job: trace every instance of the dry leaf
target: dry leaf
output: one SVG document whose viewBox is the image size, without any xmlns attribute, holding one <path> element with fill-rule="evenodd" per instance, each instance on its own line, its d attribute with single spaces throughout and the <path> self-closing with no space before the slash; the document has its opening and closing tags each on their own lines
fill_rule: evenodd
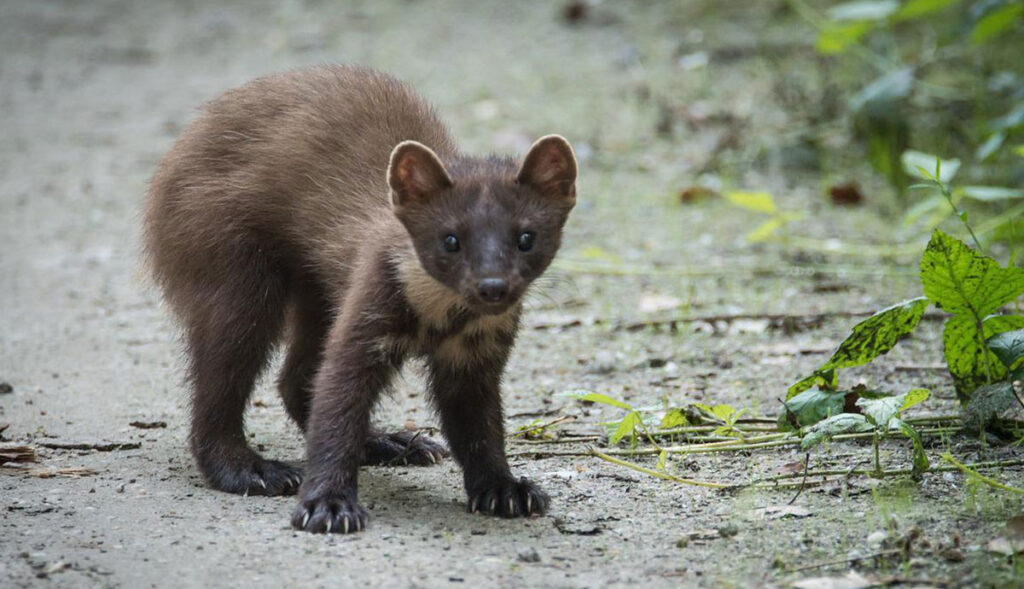
<svg viewBox="0 0 1024 589">
<path fill-rule="evenodd" d="M 0 464 L 7 462 L 38 462 L 38 457 L 34 447 L 25 445 L 15 444 L 0 444 Z"/>
<path fill-rule="evenodd" d="M 873 586 L 874 584 L 866 579 L 855 571 L 849 571 L 844 577 L 818 577 L 806 579 L 793 583 L 793 587 L 797 589 L 865 589 Z"/>
<path fill-rule="evenodd" d="M 797 461 L 793 462 L 787 463 L 774 470 L 775 474 L 794 474 L 803 472 L 805 467 L 803 461 Z"/>
<path fill-rule="evenodd" d="M 27 474 L 38 478 L 47 478 L 62 477 L 77 478 L 95 475 L 98 471 L 82 467 L 68 467 L 70 468 L 47 469 L 37 469 L 29 471 Z"/>
<path fill-rule="evenodd" d="M 986 547 L 988 551 L 1009 556 L 1020 553 L 1024 553 L 1024 515 L 1019 515 L 1009 519 L 1006 524 L 1006 533 L 989 541 Z"/>
</svg>

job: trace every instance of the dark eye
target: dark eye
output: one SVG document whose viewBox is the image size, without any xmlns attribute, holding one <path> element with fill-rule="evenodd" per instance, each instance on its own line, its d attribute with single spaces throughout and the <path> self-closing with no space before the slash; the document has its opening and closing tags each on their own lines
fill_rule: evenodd
<svg viewBox="0 0 1024 589">
<path fill-rule="evenodd" d="M 460 249 L 460 244 L 458 239 L 456 236 L 449 234 L 444 239 L 444 247 L 447 252 L 458 252 Z"/>
<path fill-rule="evenodd" d="M 535 233 L 531 232 L 524 232 L 519 235 L 518 240 L 518 250 L 525 252 L 529 251 L 533 248 L 535 237 Z"/>
</svg>

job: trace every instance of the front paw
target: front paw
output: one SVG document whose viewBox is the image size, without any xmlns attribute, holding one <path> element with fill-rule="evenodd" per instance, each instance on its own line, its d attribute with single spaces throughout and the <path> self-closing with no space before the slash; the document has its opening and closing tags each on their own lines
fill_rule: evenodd
<svg viewBox="0 0 1024 589">
<path fill-rule="evenodd" d="M 364 530 L 369 519 L 369 513 L 354 500 L 339 494 L 328 494 L 315 496 L 303 497 L 293 512 L 292 521 L 293 528 L 314 533 L 338 533 L 345 534 Z"/>
<path fill-rule="evenodd" d="M 504 480 L 496 484 L 479 488 L 469 493 L 468 510 L 471 514 L 481 512 L 504 517 L 515 517 L 546 513 L 549 503 L 549 497 L 533 483 L 524 478 Z"/>
</svg>

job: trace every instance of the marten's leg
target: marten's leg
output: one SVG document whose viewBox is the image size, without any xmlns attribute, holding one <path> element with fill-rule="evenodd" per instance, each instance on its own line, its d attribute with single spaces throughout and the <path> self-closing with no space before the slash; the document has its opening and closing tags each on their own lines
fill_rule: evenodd
<svg viewBox="0 0 1024 589">
<path fill-rule="evenodd" d="M 505 517 L 525 516 L 545 513 L 549 503 L 549 497 L 533 483 L 524 478 L 516 478 L 511 473 L 506 460 L 504 443 L 505 437 L 500 391 L 500 380 L 507 355 L 507 347 L 502 353 L 472 366 L 453 366 L 435 360 L 431 364 L 431 389 L 452 454 L 464 470 L 464 484 L 468 497 L 467 507 L 470 512 L 482 512 Z"/>
<path fill-rule="evenodd" d="M 283 275 L 274 268 L 261 247 L 239 245 L 230 255 L 219 258 L 228 261 L 216 268 L 204 267 L 185 297 L 180 291 L 178 299 L 188 301 L 184 315 L 189 361 L 189 379 L 193 386 L 191 443 L 193 453 L 206 480 L 216 489 L 237 494 L 277 495 L 294 493 L 301 480 L 301 469 L 282 463 L 264 459 L 247 445 L 244 430 L 244 411 L 255 381 L 266 365 L 269 353 L 279 335 L 283 319 L 285 286 Z"/>
<path fill-rule="evenodd" d="M 322 360 L 324 343 L 332 321 L 333 310 L 318 285 L 308 281 L 302 281 L 292 287 L 288 331 L 288 351 L 278 379 L 278 388 L 286 411 L 302 430 L 306 432 L 311 404 L 313 380 Z"/>
<path fill-rule="evenodd" d="M 363 465 L 411 465 L 424 466 L 436 464 L 449 454 L 448 450 L 441 444 L 419 431 L 401 431 L 394 433 L 388 433 L 372 431 L 367 441 L 363 461 Z"/>
</svg>

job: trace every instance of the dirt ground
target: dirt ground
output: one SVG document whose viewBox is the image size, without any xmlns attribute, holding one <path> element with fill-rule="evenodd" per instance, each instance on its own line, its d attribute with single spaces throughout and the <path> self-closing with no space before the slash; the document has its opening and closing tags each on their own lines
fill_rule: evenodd
<svg viewBox="0 0 1024 589">
<path fill-rule="evenodd" d="M 433 468 L 367 468 L 361 474 L 361 496 L 373 519 L 367 532 L 346 537 L 297 534 L 287 523 L 295 498 L 236 497 L 206 489 L 186 451 L 187 407 L 177 335 L 138 258 L 139 209 L 154 165 L 204 101 L 259 74 L 325 61 L 362 62 L 411 81 L 443 114 L 468 152 L 520 152 L 536 136 L 558 132 L 572 139 L 581 157 L 580 194 L 560 261 L 536 291 L 506 380 L 507 428 L 572 416 L 557 432 L 599 435 L 622 411 L 583 404 L 561 393 L 585 388 L 642 406 L 729 403 L 753 416 L 775 416 L 787 385 L 823 361 L 852 325 L 844 311 L 872 310 L 918 294 L 915 255 L 879 255 L 843 244 L 905 242 L 918 251 L 926 238 L 894 220 L 878 186 L 855 160 L 808 165 L 786 97 L 792 88 L 814 88 L 818 69 L 810 32 L 772 3 L 597 3 L 575 21 L 564 20 L 561 5 L 544 2 L 371 1 L 193 2 L 2 0 L 0 18 L 0 384 L 0 437 L 36 448 L 39 463 L 0 469 L 0 586 L 5 587 L 448 587 L 788 586 L 794 580 L 856 572 L 875 582 L 949 586 L 1024 586 L 1022 564 L 984 550 L 1022 503 L 945 471 L 876 481 L 862 477 L 804 490 L 726 492 L 664 481 L 586 456 L 587 444 L 509 444 L 513 469 L 541 483 L 554 499 L 550 515 L 524 521 L 465 514 L 460 472 L 449 462 Z M 897 392 L 923 385 L 934 393 L 920 413 L 953 414 L 952 384 L 942 369 L 938 323 L 927 319 L 917 335 L 874 366 L 843 376 Z M 748 245 L 742 237 L 764 219 L 715 199 L 682 205 L 678 193 L 699 180 L 708 185 L 770 191 L 783 210 L 807 213 L 791 227 L 806 243 Z M 694 454 L 671 460 L 671 472 L 706 481 L 740 483 L 805 459 L 797 449 L 785 447 L 743 452 Z M 304 445 L 268 379 L 257 388 L 248 419 L 253 444 L 272 457 L 300 462 Z M 416 368 L 411 366 L 376 416 L 385 426 L 434 425 Z M 948 449 L 963 460 L 1020 458 L 1020 448 L 986 447 L 961 435 L 928 442 L 933 464 Z M 811 466 L 843 469 L 870 464 L 871 445 L 839 441 L 809 454 Z M 869 198 L 865 206 L 837 209 L 821 194 L 828 183 L 859 178 Z M 739 315 L 750 318 L 623 329 L 622 325 L 662 317 Z M 909 465 L 909 445 L 895 440 L 882 444 L 882 458 L 890 469 Z M 765 313 L 823 314 L 821 321 L 772 323 Z M 1022 486 L 1024 468 L 995 471 L 1001 481 Z M 791 502 L 800 509 L 786 517 L 776 509 Z"/>
</svg>

